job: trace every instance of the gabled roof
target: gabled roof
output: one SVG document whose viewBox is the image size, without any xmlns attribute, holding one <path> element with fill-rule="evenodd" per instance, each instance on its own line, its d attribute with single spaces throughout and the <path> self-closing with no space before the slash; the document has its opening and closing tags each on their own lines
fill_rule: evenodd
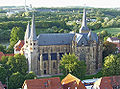
<svg viewBox="0 0 120 89">
<path fill-rule="evenodd" d="M 110 77 L 103 77 L 97 80 L 94 85 L 96 85 L 100 87 L 100 89 L 113 89 L 114 86 L 120 86 L 120 76 L 112 76 Z"/>
<path fill-rule="evenodd" d="M 0 62 L 3 55 L 4 56 L 14 56 L 14 54 L 5 54 L 2 52 L 0 52 Z"/>
<path fill-rule="evenodd" d="M 86 89 L 86 88 L 82 82 L 81 81 L 81 80 L 70 74 L 68 74 L 61 82 L 64 87 L 62 88 L 65 89 L 66 89 L 66 86 L 71 87 L 77 85 L 78 89 Z"/>
<path fill-rule="evenodd" d="M 60 78 L 59 77 L 55 77 L 53 78 L 39 79 L 25 80 L 24 84 L 23 85 L 24 88 L 25 84 L 27 85 L 27 89 L 63 89 L 63 88 L 60 82 Z"/>
<path fill-rule="evenodd" d="M 4 53 L 2 52 L 0 52 L 0 61 L 2 57 L 3 55 L 4 57 Z"/>
<path fill-rule="evenodd" d="M 14 48 L 16 51 L 20 51 L 24 44 L 24 40 L 20 40 L 15 44 Z"/>
<path fill-rule="evenodd" d="M 41 45 L 68 45 L 72 44 L 72 41 L 75 34 L 71 33 L 52 33 L 48 34 L 41 34 L 37 37 L 38 41 L 38 45 L 40 46 Z"/>
<path fill-rule="evenodd" d="M 90 30 L 87 37 L 89 39 L 87 40 L 92 40 L 98 42 L 98 37 L 96 33 L 94 33 Z"/>
</svg>

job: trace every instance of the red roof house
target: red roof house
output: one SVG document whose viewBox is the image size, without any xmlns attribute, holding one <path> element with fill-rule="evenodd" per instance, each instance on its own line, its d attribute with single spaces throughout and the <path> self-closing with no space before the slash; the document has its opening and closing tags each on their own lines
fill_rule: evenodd
<svg viewBox="0 0 120 89">
<path fill-rule="evenodd" d="M 120 89 L 120 76 L 113 76 L 109 77 L 103 77 L 99 79 L 95 82 L 93 87 L 96 89 Z"/>
<path fill-rule="evenodd" d="M 63 86 L 63 89 L 86 89 L 86 88 L 82 82 L 81 80 L 70 74 L 68 74 L 61 82 Z"/>
<path fill-rule="evenodd" d="M 39 79 L 25 80 L 24 85 L 23 83 L 22 89 L 63 89 L 63 88 L 60 82 L 60 78 L 59 77 L 55 77 L 53 78 Z"/>
<path fill-rule="evenodd" d="M 19 54 L 21 49 L 24 45 L 24 40 L 20 40 L 15 44 L 14 49 L 14 54 Z"/>
<path fill-rule="evenodd" d="M 0 62 L 3 55 L 4 56 L 14 56 L 14 54 L 5 54 L 2 52 L 0 52 Z"/>
</svg>

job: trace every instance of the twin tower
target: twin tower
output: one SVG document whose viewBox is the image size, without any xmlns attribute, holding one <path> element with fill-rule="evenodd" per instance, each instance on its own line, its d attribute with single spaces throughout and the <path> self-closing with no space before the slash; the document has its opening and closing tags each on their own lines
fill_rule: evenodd
<svg viewBox="0 0 120 89">
<path fill-rule="evenodd" d="M 78 60 L 84 60 L 87 66 L 87 74 L 92 74 L 94 73 L 102 67 L 102 45 L 98 38 L 97 34 L 92 32 L 87 26 L 86 15 L 86 11 L 84 8 L 83 15 L 82 24 L 80 29 L 79 32 L 80 33 L 56 33 L 40 34 L 37 36 L 36 37 L 35 22 L 34 13 L 32 19 L 31 28 L 29 22 L 28 23 L 24 38 L 24 43 L 25 43 L 23 47 L 24 48 L 23 52 L 28 61 L 28 66 L 29 70 L 27 71 L 32 71 L 36 73 L 38 75 L 52 75 L 61 73 L 61 70 L 59 69 L 60 63 L 60 61 L 62 57 L 62 55 L 70 53 L 74 53 L 78 58 Z"/>
</svg>

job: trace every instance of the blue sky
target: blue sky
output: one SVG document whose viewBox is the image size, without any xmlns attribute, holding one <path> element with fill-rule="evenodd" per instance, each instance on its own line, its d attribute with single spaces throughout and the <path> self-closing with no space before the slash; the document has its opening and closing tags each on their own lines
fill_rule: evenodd
<svg viewBox="0 0 120 89">
<path fill-rule="evenodd" d="M 85 3 L 87 6 L 95 7 L 108 8 L 120 7 L 120 0 L 26 0 L 27 1 L 27 5 L 33 4 L 31 5 L 34 7 L 59 7 L 74 6 L 84 6 Z M 0 0 L 0 6 L 23 6 L 25 1 L 25 0 Z"/>
</svg>

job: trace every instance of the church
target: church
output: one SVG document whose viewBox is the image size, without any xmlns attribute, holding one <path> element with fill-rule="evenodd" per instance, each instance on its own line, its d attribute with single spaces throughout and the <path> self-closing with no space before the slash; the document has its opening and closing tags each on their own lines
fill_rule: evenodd
<svg viewBox="0 0 120 89">
<path fill-rule="evenodd" d="M 79 33 L 73 32 L 75 33 L 54 33 L 40 34 L 37 36 L 36 37 L 35 22 L 35 18 L 33 14 L 31 26 L 31 28 L 29 22 L 28 23 L 24 38 L 24 45 L 22 48 L 24 54 L 28 61 L 28 71 L 32 71 L 36 73 L 34 74 L 41 75 L 51 75 L 58 74 L 62 71 L 59 68 L 62 55 L 70 53 L 74 53 L 78 58 L 78 60 L 84 60 L 87 66 L 87 74 L 93 74 L 97 72 L 102 66 L 102 44 L 99 40 L 99 38 L 96 33 L 93 33 L 87 26 L 86 14 L 86 10 L 84 8 L 83 12 L 83 16 L 81 28 L 79 29 Z"/>
</svg>

